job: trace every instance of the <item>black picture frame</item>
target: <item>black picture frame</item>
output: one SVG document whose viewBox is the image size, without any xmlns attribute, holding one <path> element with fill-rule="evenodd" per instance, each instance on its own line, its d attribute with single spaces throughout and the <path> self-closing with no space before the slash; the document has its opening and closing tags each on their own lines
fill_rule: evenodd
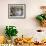
<svg viewBox="0 0 46 46">
<path fill-rule="evenodd" d="M 24 19 L 26 16 L 26 4 L 8 4 L 8 18 L 11 19 Z"/>
</svg>

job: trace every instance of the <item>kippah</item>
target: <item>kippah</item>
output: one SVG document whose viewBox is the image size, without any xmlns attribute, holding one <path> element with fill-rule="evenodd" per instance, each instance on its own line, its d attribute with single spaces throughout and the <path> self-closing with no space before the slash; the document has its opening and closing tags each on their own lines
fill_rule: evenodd
<svg viewBox="0 0 46 46">
<path fill-rule="evenodd" d="M 46 6 L 40 6 L 40 9 L 44 9 L 45 8 L 46 10 Z"/>
</svg>

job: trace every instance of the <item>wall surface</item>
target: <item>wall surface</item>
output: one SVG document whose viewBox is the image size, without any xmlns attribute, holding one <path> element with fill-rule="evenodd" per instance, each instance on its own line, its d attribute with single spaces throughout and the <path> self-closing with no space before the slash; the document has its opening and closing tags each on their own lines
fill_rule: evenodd
<svg viewBox="0 0 46 46">
<path fill-rule="evenodd" d="M 39 26 L 35 18 L 36 15 L 41 13 L 40 6 L 45 5 L 46 5 L 46 0 L 0 0 L 0 34 L 3 34 L 4 33 L 4 29 L 6 25 L 15 25 L 17 27 L 18 31 L 19 31 L 18 36 L 21 36 L 23 33 L 24 36 L 28 36 L 29 37 L 30 35 L 30 38 L 32 34 L 36 34 L 36 30 L 39 29 L 41 29 L 46 30 L 46 29 Z M 22 4 L 20 3 L 25 4 L 26 4 L 26 18 L 24 19 L 8 19 L 8 4 Z M 40 35 L 40 37 L 41 37 L 41 36 Z"/>
</svg>

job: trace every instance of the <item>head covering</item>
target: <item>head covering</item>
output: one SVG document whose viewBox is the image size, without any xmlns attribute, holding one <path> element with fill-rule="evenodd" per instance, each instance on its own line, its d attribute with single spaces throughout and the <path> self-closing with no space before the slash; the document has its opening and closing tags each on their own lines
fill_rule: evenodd
<svg viewBox="0 0 46 46">
<path fill-rule="evenodd" d="M 40 9 L 46 9 L 46 6 L 40 6 Z"/>
</svg>

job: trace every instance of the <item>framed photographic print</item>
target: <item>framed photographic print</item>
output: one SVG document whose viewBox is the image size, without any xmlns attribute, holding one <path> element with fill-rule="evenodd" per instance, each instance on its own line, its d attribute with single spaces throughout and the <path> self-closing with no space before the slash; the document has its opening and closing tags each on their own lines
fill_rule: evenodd
<svg viewBox="0 0 46 46">
<path fill-rule="evenodd" d="M 24 19 L 26 16 L 26 5 L 24 4 L 8 4 L 8 18 L 11 19 Z"/>
</svg>

